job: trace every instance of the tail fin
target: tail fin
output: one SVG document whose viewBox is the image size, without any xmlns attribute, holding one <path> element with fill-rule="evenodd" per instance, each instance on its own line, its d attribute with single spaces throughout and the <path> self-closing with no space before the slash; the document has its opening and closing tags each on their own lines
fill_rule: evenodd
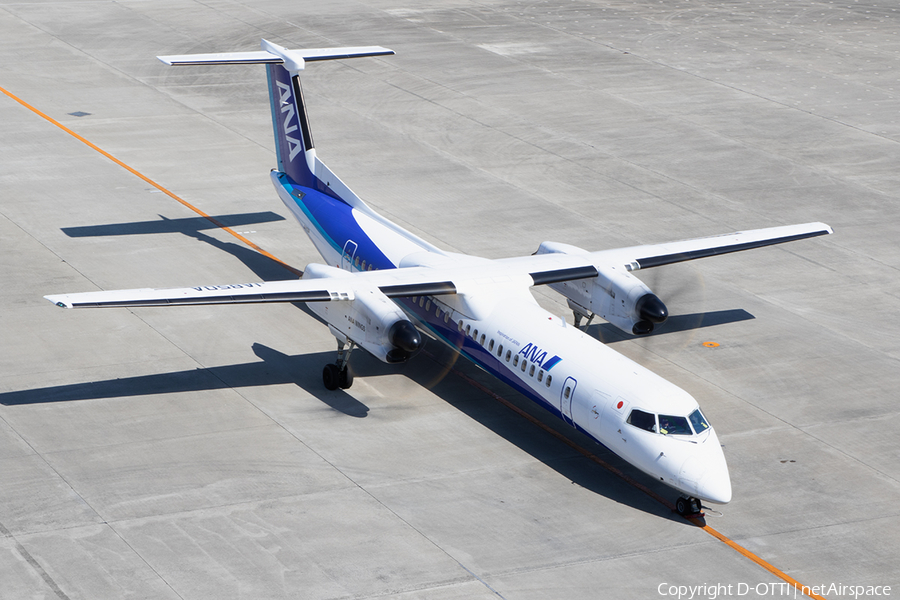
<svg viewBox="0 0 900 600">
<path fill-rule="evenodd" d="M 287 174 L 293 181 L 302 186 L 317 189 L 315 173 L 315 150 L 311 134 L 300 83 L 299 76 L 290 74 L 281 64 L 266 64 L 276 152 L 279 170 Z"/>
<path fill-rule="evenodd" d="M 296 184 L 315 189 L 339 197 L 315 175 L 324 165 L 317 161 L 299 79 L 299 71 L 304 70 L 306 62 L 395 54 L 392 50 L 376 46 L 289 50 L 263 39 L 261 45 L 263 51 L 208 54 L 162 56 L 157 58 L 169 65 L 183 65 L 266 64 L 275 143 L 279 171 L 286 173 Z"/>
</svg>

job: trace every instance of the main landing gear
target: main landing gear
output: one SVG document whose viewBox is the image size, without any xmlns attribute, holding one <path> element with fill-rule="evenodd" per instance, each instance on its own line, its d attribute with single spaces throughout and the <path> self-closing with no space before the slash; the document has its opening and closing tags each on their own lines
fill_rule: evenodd
<svg viewBox="0 0 900 600">
<path fill-rule="evenodd" d="M 701 503 L 699 498 L 682 496 L 676 500 L 676 510 L 680 515 L 690 517 L 700 515 L 702 511 Z"/>
<path fill-rule="evenodd" d="M 352 341 L 347 343 L 338 340 L 338 353 L 337 362 L 333 364 L 328 364 L 324 367 L 323 374 L 323 383 L 327 390 L 346 389 L 350 388 L 353 382 L 353 376 L 349 369 L 349 360 L 350 354 L 355 345 Z"/>
<path fill-rule="evenodd" d="M 587 330 L 594 318 L 594 313 L 586 314 L 578 305 L 573 303 L 570 299 L 566 301 L 570 309 L 572 309 L 574 318 L 574 324 L 576 328 L 581 329 L 581 323 L 582 319 L 587 318 L 587 322 L 583 330 Z"/>
</svg>

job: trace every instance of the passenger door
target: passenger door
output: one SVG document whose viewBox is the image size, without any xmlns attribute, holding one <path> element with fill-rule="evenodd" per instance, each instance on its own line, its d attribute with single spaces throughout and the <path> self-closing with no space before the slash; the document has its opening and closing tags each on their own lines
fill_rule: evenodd
<svg viewBox="0 0 900 600">
<path fill-rule="evenodd" d="M 343 249 L 341 261 L 341 268 L 348 271 L 352 271 L 352 266 L 358 246 L 357 243 L 351 240 L 347 240 Z"/>
<path fill-rule="evenodd" d="M 572 377 L 567 377 L 561 389 L 559 406 L 562 417 L 565 422 L 574 427 L 575 424 L 572 418 L 572 403 L 574 396 L 577 383 L 576 379 Z"/>
</svg>

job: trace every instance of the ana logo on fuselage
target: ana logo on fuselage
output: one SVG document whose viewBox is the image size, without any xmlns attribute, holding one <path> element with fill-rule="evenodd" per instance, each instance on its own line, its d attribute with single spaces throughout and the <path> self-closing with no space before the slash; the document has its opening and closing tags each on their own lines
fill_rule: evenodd
<svg viewBox="0 0 900 600">
<path fill-rule="evenodd" d="M 548 352 L 543 350 L 535 345 L 528 343 L 517 353 L 526 359 L 536 364 L 544 370 L 549 370 L 563 359 L 555 355 L 551 359 L 547 359 Z"/>
<path fill-rule="evenodd" d="M 300 140 L 288 135 L 299 129 L 297 124 L 292 123 L 296 114 L 291 86 L 282 82 L 276 80 L 276 84 L 280 90 L 281 113 L 284 115 L 283 128 L 285 139 L 289 147 L 289 161 L 292 161 L 301 148 Z"/>
</svg>

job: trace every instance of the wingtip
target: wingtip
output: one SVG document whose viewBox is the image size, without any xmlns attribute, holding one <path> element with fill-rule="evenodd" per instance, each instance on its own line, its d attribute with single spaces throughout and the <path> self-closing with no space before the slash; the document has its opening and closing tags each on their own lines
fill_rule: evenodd
<svg viewBox="0 0 900 600">
<path fill-rule="evenodd" d="M 59 307 L 64 308 L 72 308 L 72 304 L 64 301 L 62 296 L 52 295 L 48 295 L 43 297 L 44 298 Z"/>
</svg>

